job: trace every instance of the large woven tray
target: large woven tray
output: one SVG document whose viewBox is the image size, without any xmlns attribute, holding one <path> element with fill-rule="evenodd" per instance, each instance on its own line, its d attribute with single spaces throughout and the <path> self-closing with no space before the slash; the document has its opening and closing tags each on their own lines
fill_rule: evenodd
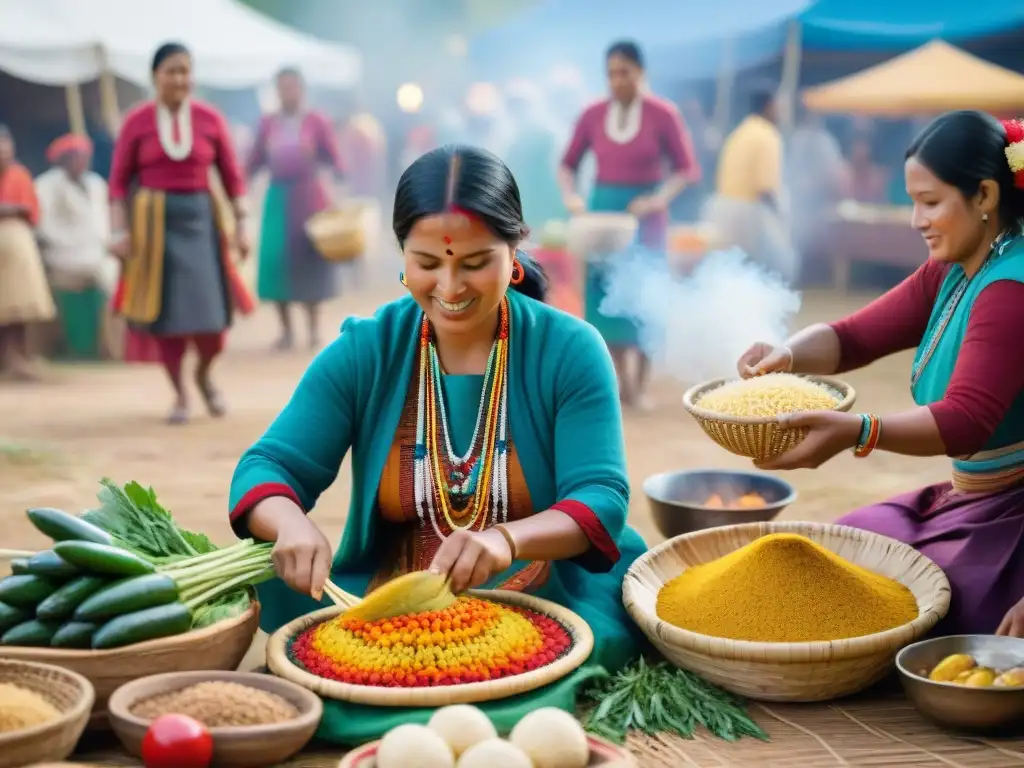
<svg viewBox="0 0 1024 768">
<path fill-rule="evenodd" d="M 542 667 L 521 674 L 490 681 L 417 688 L 391 688 L 376 686 L 355 685 L 326 679 L 308 672 L 294 663 L 288 654 L 294 638 L 309 628 L 341 614 L 345 609 L 339 606 L 322 609 L 301 617 L 277 630 L 267 641 L 267 664 L 274 674 L 298 684 L 325 698 L 377 706 L 408 707 L 434 707 L 457 703 L 474 703 L 505 698 L 540 688 L 564 677 L 582 665 L 590 656 L 594 642 L 593 633 L 588 624 L 577 614 L 552 602 L 518 592 L 491 590 L 475 590 L 468 593 L 475 597 L 527 609 L 546 616 L 560 623 L 569 634 L 573 644 L 567 654 Z"/>
</svg>

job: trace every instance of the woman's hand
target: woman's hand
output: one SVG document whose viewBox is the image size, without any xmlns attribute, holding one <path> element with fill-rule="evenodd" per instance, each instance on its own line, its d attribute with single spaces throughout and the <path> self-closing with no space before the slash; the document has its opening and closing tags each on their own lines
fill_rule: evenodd
<svg viewBox="0 0 1024 768">
<path fill-rule="evenodd" d="M 572 195 L 565 196 L 563 202 L 570 214 L 575 215 L 580 215 L 586 212 L 586 206 L 582 197 L 577 194 L 570 194 Z"/>
<path fill-rule="evenodd" d="M 768 373 L 792 371 L 793 361 L 792 351 L 788 347 L 776 346 L 763 342 L 758 342 L 749 348 L 740 358 L 737 364 L 737 369 L 740 377 L 745 379 Z"/>
<path fill-rule="evenodd" d="M 236 223 L 235 238 L 235 246 L 240 260 L 244 260 L 248 258 L 252 247 L 251 239 L 248 229 L 244 221 L 240 220 Z"/>
<path fill-rule="evenodd" d="M 114 238 L 111 242 L 108 249 L 111 254 L 122 261 L 127 261 L 130 257 L 130 238 L 128 233 L 122 233 Z"/>
<path fill-rule="evenodd" d="M 657 195 L 645 195 L 634 198 L 628 205 L 628 212 L 639 218 L 662 212 L 667 209 L 667 204 L 665 200 Z"/>
<path fill-rule="evenodd" d="M 996 635 L 1008 636 L 1020 638 L 1024 638 L 1024 599 L 1022 599 L 1009 610 L 996 631 Z"/>
<path fill-rule="evenodd" d="M 480 532 L 455 531 L 441 544 L 434 558 L 429 570 L 436 573 L 448 574 L 452 591 L 457 594 L 484 584 L 492 577 L 508 568 L 512 562 L 512 553 L 509 544 L 499 531 L 491 529 Z"/>
<path fill-rule="evenodd" d="M 859 415 L 835 411 L 816 411 L 779 416 L 780 427 L 788 429 L 809 429 L 807 435 L 798 445 L 774 459 L 762 462 L 755 462 L 760 469 L 771 470 L 810 468 L 816 468 L 841 452 L 856 446 L 863 424 Z"/>
<path fill-rule="evenodd" d="M 331 547 L 323 532 L 303 513 L 300 517 L 296 516 L 288 525 L 280 527 L 272 553 L 273 561 L 277 574 L 289 587 L 302 594 L 308 594 L 317 600 L 321 599 L 325 582 L 329 578 L 332 559 Z"/>
</svg>

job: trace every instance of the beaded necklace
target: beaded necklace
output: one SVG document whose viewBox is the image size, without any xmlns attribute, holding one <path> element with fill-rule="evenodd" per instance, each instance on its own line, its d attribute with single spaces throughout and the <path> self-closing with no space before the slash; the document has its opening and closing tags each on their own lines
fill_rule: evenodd
<svg viewBox="0 0 1024 768">
<path fill-rule="evenodd" d="M 487 528 L 489 516 L 493 523 L 506 522 L 508 503 L 508 418 L 507 375 L 509 340 L 509 307 L 507 298 L 500 303 L 498 331 L 489 356 L 474 431 L 466 453 L 458 457 L 453 448 L 441 380 L 441 367 L 427 317 L 421 321 L 415 454 L 414 459 L 414 499 L 421 526 L 430 525 L 439 539 L 447 538 L 440 525 L 442 518 L 449 531 Z"/>
</svg>

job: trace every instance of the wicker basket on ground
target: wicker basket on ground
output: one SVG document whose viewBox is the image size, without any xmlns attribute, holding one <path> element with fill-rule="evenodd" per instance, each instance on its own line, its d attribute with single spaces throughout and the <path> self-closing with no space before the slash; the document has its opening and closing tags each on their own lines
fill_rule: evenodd
<svg viewBox="0 0 1024 768">
<path fill-rule="evenodd" d="M 55 707 L 62 715 L 56 720 L 28 729 L 0 734 L 0 768 L 14 768 L 25 765 L 64 760 L 71 755 L 88 722 L 94 699 L 94 689 L 87 679 L 78 673 L 49 664 L 0 659 L 0 683 L 10 683 L 39 695 Z"/>
<path fill-rule="evenodd" d="M 676 665 L 691 670 L 724 689 L 755 700 L 801 702 L 823 701 L 859 692 L 882 678 L 892 670 L 897 651 L 925 635 L 949 610 L 950 585 L 941 568 L 909 546 L 880 535 L 845 526 L 799 522 L 763 522 L 708 529 L 673 538 L 645 553 L 629 569 L 623 583 L 623 601 L 628 613 L 662 654 Z M 919 612 L 916 620 L 890 630 L 861 637 L 831 641 L 787 643 L 741 641 L 707 636 L 673 626 L 656 616 L 656 601 L 662 586 L 690 567 L 714 561 L 770 533 L 790 533 L 802 535 L 855 564 L 907 585 L 917 600 Z"/>
</svg>

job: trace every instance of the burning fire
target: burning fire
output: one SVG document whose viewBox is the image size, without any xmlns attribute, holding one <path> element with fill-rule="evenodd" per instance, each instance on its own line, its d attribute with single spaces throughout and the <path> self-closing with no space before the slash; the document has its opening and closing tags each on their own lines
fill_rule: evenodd
<svg viewBox="0 0 1024 768">
<path fill-rule="evenodd" d="M 749 492 L 728 503 L 726 503 L 722 496 L 716 493 L 710 495 L 704 502 L 704 506 L 718 508 L 742 509 L 757 508 L 763 507 L 767 505 L 767 500 L 759 494 L 754 492 Z"/>
</svg>

